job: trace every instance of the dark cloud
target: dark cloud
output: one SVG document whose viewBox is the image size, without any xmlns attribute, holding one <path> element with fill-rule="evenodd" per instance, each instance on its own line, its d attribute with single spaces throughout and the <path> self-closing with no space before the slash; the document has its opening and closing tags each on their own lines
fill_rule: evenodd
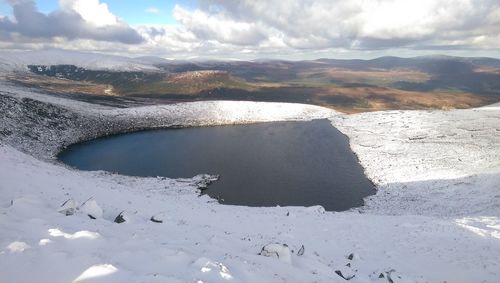
<svg viewBox="0 0 500 283">
<path fill-rule="evenodd" d="M 165 30 L 159 27 L 144 27 L 144 32 L 148 34 L 148 35 L 152 37 L 161 36 L 165 36 L 166 32 Z"/>
<path fill-rule="evenodd" d="M 14 21 L 6 17 L 0 19 L 0 35 L 4 37 L 11 37 L 15 34 L 19 34 L 24 37 L 37 39 L 42 38 L 46 38 L 63 37 L 69 39 L 90 39 L 100 41 L 120 42 L 127 44 L 139 44 L 145 40 L 135 30 L 125 24 L 109 25 L 97 27 L 87 22 L 77 13 L 73 11 L 59 10 L 53 12 L 46 15 L 38 11 L 34 1 L 8 1 L 13 10 Z"/>
</svg>

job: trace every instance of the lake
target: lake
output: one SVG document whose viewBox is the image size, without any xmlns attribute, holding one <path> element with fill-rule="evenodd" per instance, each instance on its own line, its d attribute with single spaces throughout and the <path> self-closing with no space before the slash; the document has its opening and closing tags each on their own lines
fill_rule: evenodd
<svg viewBox="0 0 500 283">
<path fill-rule="evenodd" d="M 309 121 L 259 123 L 255 124 L 206 127 L 173 128 L 135 132 L 110 136 L 72 145 L 60 153 L 58 157 L 64 163 L 81 170 L 103 170 L 133 176 L 162 176 L 172 178 L 186 178 L 203 173 L 220 175 L 220 179 L 212 184 L 203 192 L 225 204 L 253 206 L 303 206 L 322 205 L 326 210 L 341 211 L 363 205 L 363 198 L 375 193 L 374 186 L 366 177 L 354 153 L 350 150 L 348 139 L 332 125 L 327 119 Z"/>
</svg>

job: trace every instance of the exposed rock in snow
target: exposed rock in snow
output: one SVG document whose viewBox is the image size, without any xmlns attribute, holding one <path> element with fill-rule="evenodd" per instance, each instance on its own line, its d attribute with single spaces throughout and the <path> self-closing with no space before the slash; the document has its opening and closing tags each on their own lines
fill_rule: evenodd
<svg viewBox="0 0 500 283">
<path fill-rule="evenodd" d="M 395 270 L 393 269 L 389 269 L 391 270 L 381 271 L 383 272 L 378 272 L 378 276 L 372 276 L 372 282 L 387 283 L 410 283 L 417 282 L 419 281 L 409 278 L 405 277 Z"/>
<path fill-rule="evenodd" d="M 350 268 L 346 267 L 343 267 L 340 269 L 335 270 L 335 273 L 342 278 L 346 280 L 350 280 L 354 278 L 356 275 Z"/>
<path fill-rule="evenodd" d="M 325 208 L 320 205 L 317 205 L 313 206 L 307 207 L 307 211 L 312 213 L 323 214 L 325 213 Z"/>
<path fill-rule="evenodd" d="M 155 223 L 163 223 L 165 215 L 163 214 L 165 213 L 159 213 L 154 215 L 150 218 L 150 222 L 151 221 Z"/>
<path fill-rule="evenodd" d="M 292 263 L 291 252 L 287 244 L 272 243 L 264 246 L 261 250 L 259 254 L 260 255 L 268 257 L 273 257 L 277 258 L 282 261 L 287 263 L 290 264 Z"/>
<path fill-rule="evenodd" d="M 128 217 L 126 212 L 124 211 L 121 212 L 115 217 L 114 222 L 116 223 L 120 223 L 118 224 L 125 222 L 129 220 L 129 217 Z"/>
<path fill-rule="evenodd" d="M 125 210 L 123 211 L 122 211 L 114 218 L 114 222 L 117 223 L 127 223 L 125 224 L 137 223 L 141 222 L 145 223 L 147 222 L 147 218 L 143 218 L 137 211 L 132 212 Z"/>
<path fill-rule="evenodd" d="M 300 256 L 304 255 L 305 249 L 304 245 L 303 244 L 297 253 L 297 256 Z"/>
<path fill-rule="evenodd" d="M 96 200 L 92 197 L 91 198 L 84 202 L 79 208 L 79 210 L 86 214 L 92 219 L 102 218 L 103 214 L 103 211 L 101 207 L 97 204 Z"/>
<path fill-rule="evenodd" d="M 78 207 L 78 203 L 73 199 L 69 199 L 65 201 L 57 211 L 67 216 L 73 215 L 76 211 Z"/>
</svg>

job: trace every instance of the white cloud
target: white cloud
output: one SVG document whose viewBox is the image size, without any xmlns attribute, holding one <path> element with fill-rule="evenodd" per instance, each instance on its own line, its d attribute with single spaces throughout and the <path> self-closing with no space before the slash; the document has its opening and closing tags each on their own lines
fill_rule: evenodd
<svg viewBox="0 0 500 283">
<path fill-rule="evenodd" d="M 89 39 L 97 41 L 105 41 L 120 42 L 128 44 L 137 44 L 143 42 L 143 38 L 136 31 L 109 12 L 106 4 L 101 3 L 97 0 L 60 0 L 60 9 L 47 14 L 40 12 L 33 0 L 10 0 L 9 3 L 12 7 L 13 11 L 13 18 L 0 18 L 0 40 L 18 43 L 35 42 L 42 40 L 46 42 L 50 42 L 60 37 L 70 40 L 83 39 Z"/>
<path fill-rule="evenodd" d="M 256 45 L 265 38 L 265 31 L 255 23 L 238 21 L 234 19 L 225 16 L 223 13 L 215 15 L 211 15 L 200 10 L 190 11 L 176 5 L 173 14 L 175 19 L 190 32 L 196 35 L 199 40 L 213 40 L 221 43 L 225 43 L 237 45 Z"/>
<path fill-rule="evenodd" d="M 117 25 L 119 22 L 118 18 L 110 12 L 106 3 L 102 3 L 98 0 L 59 0 L 59 4 L 62 10 L 66 10 L 73 11 L 77 13 L 87 22 L 99 27 L 110 25 Z"/>
<path fill-rule="evenodd" d="M 148 54 L 182 58 L 195 56 L 206 57 L 284 57 L 288 58 L 307 57 L 335 57 L 341 55 L 357 57 L 372 56 L 385 52 L 391 55 L 433 53 L 442 50 L 459 52 L 500 54 L 500 1 L 496 0 L 301 0 L 276 1 L 256 0 L 199 0 L 197 8 L 187 8 L 177 5 L 172 11 L 177 23 L 169 25 L 141 25 L 133 28 L 145 40 L 140 44 L 133 45 L 103 43 L 106 27 L 129 27 L 111 12 L 102 0 L 60 0 L 61 11 L 77 13 L 88 24 L 101 29 L 102 35 L 96 36 L 89 33 L 73 33 L 62 31 L 56 33 L 58 40 L 42 42 L 38 39 L 29 41 L 29 35 L 54 34 L 28 25 L 23 26 L 21 37 L 11 34 L 9 43 L 3 41 L 3 45 L 28 44 L 67 46 L 77 49 L 80 44 L 85 49 L 127 53 Z M 107 41 L 138 42 L 127 34 Z M 159 12 L 155 7 L 145 10 L 152 13 Z M 9 20 L 0 19 L 0 29 L 2 23 Z"/>
<path fill-rule="evenodd" d="M 159 14 L 161 12 L 160 9 L 159 9 L 155 7 L 148 7 L 150 8 L 146 8 L 145 11 L 146 13 L 155 14 Z"/>
</svg>

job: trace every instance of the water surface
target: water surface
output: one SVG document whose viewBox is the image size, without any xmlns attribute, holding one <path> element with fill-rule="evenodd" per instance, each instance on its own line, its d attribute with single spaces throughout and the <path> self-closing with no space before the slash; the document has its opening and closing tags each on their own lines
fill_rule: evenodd
<svg viewBox="0 0 500 283">
<path fill-rule="evenodd" d="M 220 179 L 212 184 L 203 192 L 217 199 L 222 203 L 255 206 L 295 205 L 300 206 L 322 205 L 328 210 L 340 211 L 363 205 L 363 198 L 374 193 L 373 185 L 365 176 L 362 168 L 349 147 L 347 138 L 330 124 L 329 120 L 315 120 L 304 122 L 277 122 L 246 125 L 151 130 L 106 137 L 70 146 L 58 156 L 61 161 L 82 170 L 104 170 L 134 176 L 163 176 L 173 178 L 187 178 L 201 173 L 220 174 Z"/>
</svg>

